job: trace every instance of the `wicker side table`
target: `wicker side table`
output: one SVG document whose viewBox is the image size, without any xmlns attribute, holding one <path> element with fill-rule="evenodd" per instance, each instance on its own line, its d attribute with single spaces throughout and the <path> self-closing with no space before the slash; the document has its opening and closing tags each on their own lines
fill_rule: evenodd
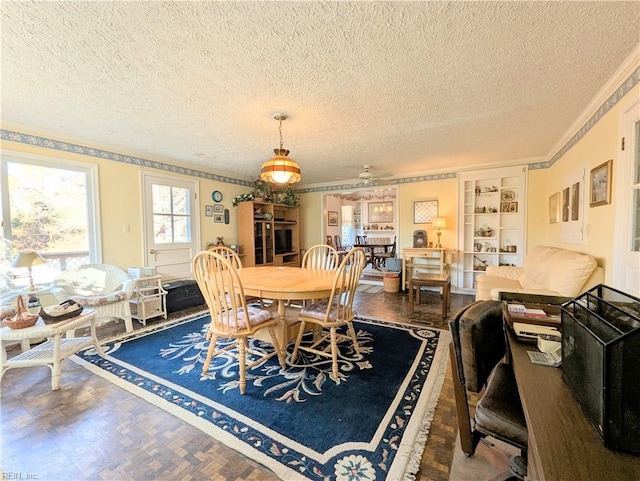
<svg viewBox="0 0 640 481">
<path fill-rule="evenodd" d="M 0 350 L 0 379 L 9 368 L 30 367 L 44 365 L 48 366 L 52 372 L 52 390 L 60 390 L 61 363 L 64 359 L 93 344 L 100 355 L 104 357 L 104 352 L 97 339 L 95 323 L 96 311 L 85 309 L 80 316 L 54 324 L 47 325 L 40 319 L 36 325 L 28 328 L 20 329 L 13 329 L 6 327 L 0 328 L 0 341 L 21 341 L 33 338 L 49 338 L 46 342 L 27 350 L 8 360 L 4 346 Z M 91 336 L 72 338 L 61 338 L 65 333 L 85 325 L 89 320 L 91 324 Z"/>
</svg>

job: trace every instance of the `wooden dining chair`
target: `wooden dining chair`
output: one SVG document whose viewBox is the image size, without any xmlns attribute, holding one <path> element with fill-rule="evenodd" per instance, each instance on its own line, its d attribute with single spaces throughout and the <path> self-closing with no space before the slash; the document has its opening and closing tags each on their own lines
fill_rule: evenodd
<svg viewBox="0 0 640 481">
<path fill-rule="evenodd" d="M 207 250 L 211 252 L 215 252 L 220 254 L 236 269 L 241 269 L 242 267 L 241 259 L 236 252 L 228 247 L 224 246 L 212 246 Z"/>
<path fill-rule="evenodd" d="M 239 387 L 241 395 L 246 393 L 246 369 L 252 369 L 275 355 L 278 357 L 281 367 L 286 369 L 284 353 L 278 342 L 274 328 L 279 322 L 272 311 L 248 306 L 237 268 L 221 253 L 210 251 L 202 251 L 193 258 L 193 273 L 209 309 L 211 320 L 207 334 L 210 343 L 201 375 L 206 376 L 212 357 L 225 353 L 237 359 L 239 368 Z M 268 353 L 255 351 L 247 348 L 247 340 L 258 331 L 264 329 L 268 330 L 274 350 Z M 218 338 L 234 339 L 234 342 L 223 348 L 217 349 L 216 343 Z"/>
<path fill-rule="evenodd" d="M 386 260 L 390 258 L 396 258 L 396 238 L 394 235 L 393 244 L 389 252 L 385 247 L 384 252 L 376 252 L 375 249 L 373 253 L 374 261 L 374 268 L 380 269 L 386 266 Z"/>
<path fill-rule="evenodd" d="M 327 244 L 319 244 L 314 246 L 313 246 L 305 252 L 302 260 L 301 267 L 306 268 L 332 270 L 336 268 L 336 266 L 338 257 L 336 249 L 332 246 Z"/>
<path fill-rule="evenodd" d="M 326 238 L 326 245 L 328 245 L 332 247 L 334 247 L 331 235 L 327 235 Z"/>
<path fill-rule="evenodd" d="M 332 291 L 330 297 L 302 308 L 298 318 L 301 323 L 293 352 L 291 358 L 291 362 L 295 361 L 300 350 L 332 359 L 332 379 L 337 383 L 339 382 L 338 361 L 338 343 L 347 340 L 351 341 L 357 354 L 360 355 L 360 349 L 352 321 L 355 316 L 353 309 L 353 303 L 358 283 L 366 261 L 366 256 L 363 248 L 353 248 L 345 257 L 336 271 Z M 303 345 L 302 340 L 307 329 L 309 323 L 319 327 L 323 330 L 321 335 L 315 336 L 311 345 Z M 347 326 L 347 334 L 338 334 L 337 329 L 342 326 Z"/>
</svg>

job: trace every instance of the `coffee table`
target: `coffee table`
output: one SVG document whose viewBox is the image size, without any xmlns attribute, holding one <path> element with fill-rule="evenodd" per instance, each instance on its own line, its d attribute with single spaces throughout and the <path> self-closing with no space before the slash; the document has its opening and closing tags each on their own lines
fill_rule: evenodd
<svg viewBox="0 0 640 481">
<path fill-rule="evenodd" d="M 23 341 L 36 338 L 49 338 L 45 342 L 25 351 L 8 360 L 4 346 L 0 350 L 0 379 L 9 368 L 30 367 L 44 365 L 50 367 L 52 374 L 51 384 L 54 391 L 60 389 L 61 363 L 64 359 L 93 344 L 100 355 L 105 356 L 104 352 L 98 341 L 95 323 L 96 311 L 86 308 L 78 317 L 52 324 L 44 324 L 41 318 L 36 325 L 22 329 L 13 329 L 6 327 L 0 328 L 0 341 Z M 61 337 L 68 332 L 84 326 L 90 321 L 91 335 L 84 337 Z"/>
</svg>

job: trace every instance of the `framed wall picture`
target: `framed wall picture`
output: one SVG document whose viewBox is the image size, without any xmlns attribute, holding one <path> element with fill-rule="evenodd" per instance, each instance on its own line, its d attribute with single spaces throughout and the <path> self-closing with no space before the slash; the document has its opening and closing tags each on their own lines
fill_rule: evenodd
<svg viewBox="0 0 640 481">
<path fill-rule="evenodd" d="M 205 216 L 208 217 L 213 217 L 214 207 L 213 205 L 205 205 Z"/>
<path fill-rule="evenodd" d="M 418 201 L 414 202 L 414 224 L 428 223 L 432 223 L 434 218 L 438 216 L 438 200 L 428 200 L 426 201 Z"/>
<path fill-rule="evenodd" d="M 560 219 L 560 192 L 557 192 L 549 197 L 549 223 L 553 224 L 554 223 L 558 223 Z"/>
<path fill-rule="evenodd" d="M 562 222 L 568 222 L 569 220 L 570 193 L 570 188 L 569 187 L 562 189 L 562 209 L 561 214 Z"/>
<path fill-rule="evenodd" d="M 611 200 L 612 159 L 592 169 L 590 175 L 590 207 L 592 207 L 609 204 Z"/>
<path fill-rule="evenodd" d="M 214 223 L 222 223 L 224 222 L 224 218 L 223 214 L 214 214 L 213 219 Z"/>
<path fill-rule="evenodd" d="M 393 222 L 393 203 L 388 201 L 386 202 L 368 202 L 368 223 L 385 223 Z"/>
<path fill-rule="evenodd" d="M 570 219 L 573 221 L 579 220 L 580 214 L 580 182 L 577 182 L 572 185 L 571 190 L 571 212 Z"/>
<path fill-rule="evenodd" d="M 224 211 L 224 205 L 222 204 L 217 204 L 213 206 L 213 212 L 216 213 L 223 213 Z"/>
<path fill-rule="evenodd" d="M 328 211 L 328 226 L 338 226 L 338 212 L 332 211 Z"/>
</svg>

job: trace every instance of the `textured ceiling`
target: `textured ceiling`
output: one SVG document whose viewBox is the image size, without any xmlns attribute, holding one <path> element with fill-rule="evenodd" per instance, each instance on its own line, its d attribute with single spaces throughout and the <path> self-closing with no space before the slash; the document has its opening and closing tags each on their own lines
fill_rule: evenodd
<svg viewBox="0 0 640 481">
<path fill-rule="evenodd" d="M 278 125 L 272 115 L 281 112 L 290 116 L 283 124 L 284 145 L 301 165 L 304 185 L 357 177 L 362 164 L 371 164 L 373 173 L 405 176 L 519 160 L 547 160 L 553 148 L 640 41 L 640 2 L 158 2 L 60 2 L 2 1 L 2 126 L 165 162 L 190 165 L 203 170 L 243 179 L 256 178 L 261 164 L 278 145 Z"/>
</svg>

